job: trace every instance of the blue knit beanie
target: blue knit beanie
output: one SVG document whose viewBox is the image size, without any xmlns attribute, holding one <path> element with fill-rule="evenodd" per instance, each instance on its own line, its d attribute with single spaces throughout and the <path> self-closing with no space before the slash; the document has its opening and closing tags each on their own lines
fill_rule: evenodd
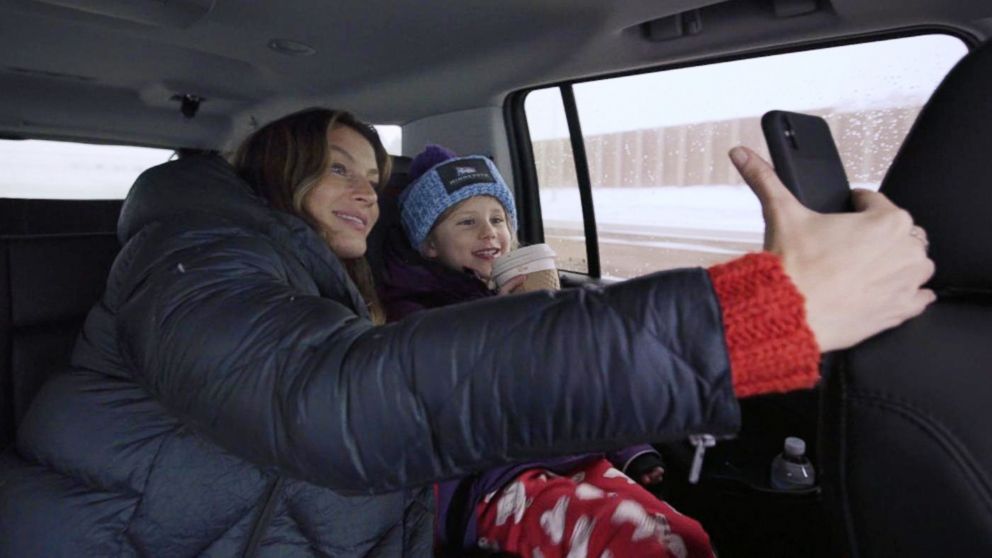
<svg viewBox="0 0 992 558">
<path fill-rule="evenodd" d="M 412 181 L 400 195 L 401 220 L 409 241 L 415 250 L 420 250 L 437 219 L 449 208 L 471 197 L 488 194 L 501 202 L 507 214 L 512 232 L 517 226 L 515 205 L 512 194 L 492 161 L 485 157 L 475 156 L 458 157 L 455 153 L 441 146 L 430 145 L 412 160 L 409 171 Z"/>
</svg>

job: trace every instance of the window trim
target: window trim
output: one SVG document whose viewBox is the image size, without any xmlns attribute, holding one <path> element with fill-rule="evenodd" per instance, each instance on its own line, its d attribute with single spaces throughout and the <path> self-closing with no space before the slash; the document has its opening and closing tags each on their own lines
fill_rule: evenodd
<svg viewBox="0 0 992 558">
<path fill-rule="evenodd" d="M 592 188 L 587 155 L 585 148 L 585 139 L 582 133 L 579 115 L 572 85 L 568 84 L 559 87 L 568 125 L 582 210 L 587 258 L 587 274 L 598 279 L 602 276 L 601 271 L 597 223 L 595 217 Z"/>
</svg>

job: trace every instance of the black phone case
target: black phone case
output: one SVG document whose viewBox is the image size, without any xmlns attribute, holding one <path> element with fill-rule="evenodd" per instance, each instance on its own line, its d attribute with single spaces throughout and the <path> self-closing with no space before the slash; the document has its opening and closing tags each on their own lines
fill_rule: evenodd
<svg viewBox="0 0 992 558">
<path fill-rule="evenodd" d="M 783 111 L 770 111 L 762 117 L 761 124 L 776 172 L 786 186 L 806 207 L 822 213 L 834 213 L 852 211 L 850 188 L 838 150 L 825 120 L 816 116 Z"/>
</svg>

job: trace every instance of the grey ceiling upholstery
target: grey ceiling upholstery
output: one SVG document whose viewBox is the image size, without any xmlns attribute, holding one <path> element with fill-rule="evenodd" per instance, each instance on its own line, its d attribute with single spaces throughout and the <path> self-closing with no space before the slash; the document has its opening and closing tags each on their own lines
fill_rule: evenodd
<svg viewBox="0 0 992 558">
<path fill-rule="evenodd" d="M 500 105 L 508 92 L 529 86 L 601 73 L 730 54 L 785 43 L 937 21 L 949 23 L 977 36 L 984 34 L 982 19 L 992 17 L 992 3 L 969 0 L 836 0 L 826 9 L 796 17 L 777 17 L 771 7 L 789 0 L 528 0 L 435 2 L 372 0 L 363 2 L 187 0 L 0 0 L 0 133 L 9 136 L 80 138 L 175 147 L 221 147 L 253 125 L 302 107 L 318 104 L 346 107 L 378 123 L 401 123 L 464 109 Z M 649 41 L 639 32 L 642 23 L 702 6 L 702 33 L 668 41 Z M 316 49 L 311 56 L 286 56 L 267 47 L 272 38 L 302 42 Z M 182 119 L 174 94 L 192 93 L 206 99 L 194 120 Z"/>
</svg>

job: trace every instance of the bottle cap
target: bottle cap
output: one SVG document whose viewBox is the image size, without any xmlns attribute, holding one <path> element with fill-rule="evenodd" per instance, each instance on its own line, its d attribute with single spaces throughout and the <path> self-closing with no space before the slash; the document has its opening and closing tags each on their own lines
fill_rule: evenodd
<svg viewBox="0 0 992 558">
<path fill-rule="evenodd" d="M 802 438 L 796 437 L 786 437 L 784 444 L 784 453 L 789 456 L 794 457 L 801 457 L 805 454 L 806 448 L 805 442 Z"/>
</svg>

